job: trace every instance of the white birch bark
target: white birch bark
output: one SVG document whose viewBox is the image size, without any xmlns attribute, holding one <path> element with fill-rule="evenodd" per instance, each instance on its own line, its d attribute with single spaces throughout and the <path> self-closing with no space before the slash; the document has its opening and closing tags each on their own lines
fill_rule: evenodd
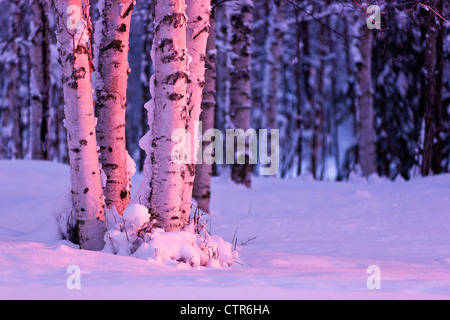
<svg viewBox="0 0 450 320">
<path fill-rule="evenodd" d="M 125 133 L 125 113 L 127 105 L 126 95 L 129 70 L 128 58 L 131 15 L 134 7 L 134 0 L 100 0 L 99 5 L 100 17 L 96 24 L 94 39 L 95 44 L 94 51 L 94 66 L 96 71 L 94 75 L 95 105 L 95 113 L 98 119 L 97 130 L 97 139 L 100 150 L 100 162 L 107 179 L 103 190 L 105 198 L 105 202 L 107 209 L 115 206 L 120 216 L 128 205 L 130 198 L 130 178 L 127 174 L 127 155 Z"/>
<path fill-rule="evenodd" d="M 67 136 L 70 164 L 73 210 L 76 220 L 75 232 L 82 249 L 95 250 L 101 250 L 104 246 L 103 237 L 106 231 L 103 199 L 95 131 L 96 121 L 94 116 L 89 55 L 89 42 L 90 36 L 87 32 L 86 22 L 88 17 L 80 0 L 55 0 L 57 15 L 57 32 L 59 59 L 62 66 L 62 79 L 64 95 L 65 126 L 67 131 Z M 86 14 L 80 16 L 72 14 L 78 11 Z M 71 30 L 74 25 L 79 26 L 75 29 Z"/>
<path fill-rule="evenodd" d="M 200 120 L 201 107 L 203 96 L 203 89 L 205 85 L 205 59 L 207 42 L 210 30 L 210 24 L 211 4 L 210 0 L 186 0 L 187 9 L 186 14 L 188 19 L 186 33 L 186 44 L 190 61 L 188 68 L 187 105 L 188 110 L 186 122 L 186 128 L 190 135 L 193 143 L 189 149 L 188 161 L 186 168 L 185 184 L 183 194 L 182 218 L 185 223 L 189 222 L 193 188 L 195 176 L 195 167 L 197 152 L 200 147 L 198 143 L 195 139 L 199 133 L 193 132 L 198 129 L 193 125 Z"/>
<path fill-rule="evenodd" d="M 200 120 L 202 124 L 202 136 L 207 130 L 214 129 L 215 120 L 216 98 L 216 60 L 217 56 L 216 43 L 216 26 L 214 14 L 212 14 L 210 18 L 210 32 L 207 42 L 205 68 L 206 66 L 205 77 L 205 86 L 203 91 L 202 112 L 200 116 Z M 193 196 L 196 200 L 200 209 L 205 212 L 210 212 L 211 185 L 212 165 L 204 161 L 196 166 L 194 183 Z M 212 142 L 203 141 L 202 146 L 202 154 L 204 155 L 206 146 Z"/>
<path fill-rule="evenodd" d="M 31 42 L 30 55 L 30 104 L 31 112 L 30 127 L 31 159 L 37 159 L 50 160 L 50 155 L 51 142 L 50 131 L 50 65 L 49 22 L 47 17 L 48 13 L 48 5 L 46 1 L 42 0 L 32 0 L 31 5 L 31 34 L 30 38 Z"/>
<path fill-rule="evenodd" d="M 229 96 L 230 102 L 228 115 L 233 129 L 241 129 L 245 131 L 250 128 L 251 94 L 251 54 L 252 32 L 253 10 L 253 0 L 245 0 L 234 3 L 230 3 L 229 10 L 230 28 L 229 37 L 232 53 L 229 57 L 230 61 L 229 71 L 230 75 L 230 87 Z M 240 157 L 245 157 L 245 164 L 241 165 L 236 163 L 232 166 L 231 179 L 238 184 L 243 184 L 250 188 L 251 184 L 251 178 L 252 166 L 250 163 L 250 154 L 248 146 L 248 142 L 246 142 L 246 155 L 241 155 L 235 154 L 235 162 Z"/>
<path fill-rule="evenodd" d="M 173 161 L 171 155 L 172 151 L 177 145 L 178 141 L 172 141 L 171 137 L 175 130 L 184 129 L 186 125 L 187 101 L 187 69 L 186 30 L 187 18 L 185 14 L 186 5 L 184 0 L 158 0 L 155 4 L 155 23 L 154 42 L 152 48 L 152 56 L 155 72 L 150 81 L 150 90 L 152 98 L 145 106 L 148 112 L 149 124 L 149 130 L 140 142 L 140 146 L 146 153 L 146 158 L 144 166 L 144 178 L 135 200 L 148 208 L 151 216 L 157 220 L 157 225 L 168 231 L 182 230 L 183 225 L 181 208 L 183 197 L 184 180 L 186 174 L 184 165 L 179 161 Z M 181 151 L 178 156 L 181 160 L 185 156 Z"/>
</svg>

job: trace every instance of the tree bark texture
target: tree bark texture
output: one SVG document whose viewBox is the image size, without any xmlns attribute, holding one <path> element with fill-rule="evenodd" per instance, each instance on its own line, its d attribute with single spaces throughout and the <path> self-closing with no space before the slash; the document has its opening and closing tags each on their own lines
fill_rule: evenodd
<svg viewBox="0 0 450 320">
<path fill-rule="evenodd" d="M 57 33 L 59 60 L 62 67 L 62 78 L 64 97 L 65 126 L 67 131 L 67 136 L 70 164 L 72 198 L 73 202 L 73 212 L 76 223 L 74 234 L 82 249 L 95 250 L 101 250 L 105 244 L 103 237 L 106 231 L 104 207 L 96 138 L 96 121 L 94 113 L 90 69 L 90 37 L 87 26 L 88 16 L 88 11 L 82 4 L 81 0 L 56 0 L 57 20 Z M 75 12 L 83 13 L 80 18 Z"/>
<path fill-rule="evenodd" d="M 130 72 L 128 61 L 130 27 L 131 17 L 134 6 L 134 0 L 100 0 L 99 5 L 100 17 L 96 24 L 94 55 L 96 72 L 94 77 L 95 103 L 95 114 L 98 119 L 97 130 L 97 139 L 100 150 L 100 162 L 107 179 L 104 188 L 105 203 L 107 208 L 116 207 L 117 212 L 121 215 L 130 202 L 130 178 L 127 173 L 127 160 L 128 154 L 126 149 L 125 128 L 125 114 L 127 106 L 127 98 L 126 100 L 128 76 Z"/>
<path fill-rule="evenodd" d="M 214 13 L 212 14 L 210 20 L 210 33 L 207 42 L 205 68 L 206 66 L 205 79 L 205 86 L 203 90 L 203 100 L 201 106 L 202 112 L 200 116 L 200 120 L 202 124 L 202 135 L 209 129 L 214 129 L 215 120 L 216 98 L 216 61 L 217 57 L 216 42 L 216 26 Z M 210 212 L 211 186 L 212 165 L 204 162 L 202 162 L 196 166 L 193 194 L 193 196 L 197 201 L 199 209 L 205 212 Z M 204 141 L 202 145 L 202 155 L 204 152 L 205 148 L 210 142 Z"/>
<path fill-rule="evenodd" d="M 185 184 L 183 194 L 182 218 L 185 223 L 189 221 L 195 175 L 196 159 L 198 155 L 198 151 L 202 150 L 196 138 L 201 132 L 194 132 L 199 129 L 195 125 L 200 119 L 203 96 L 203 90 L 205 86 L 205 67 L 207 40 L 210 33 L 210 26 L 211 4 L 211 0 L 186 0 L 187 9 L 186 14 L 188 19 L 186 33 L 186 42 L 188 54 L 190 57 L 187 92 L 187 103 L 186 128 L 192 139 L 192 143 L 189 149 L 191 155 L 188 155 L 190 162 L 186 164 L 186 169 Z"/>
<path fill-rule="evenodd" d="M 229 42 L 232 52 L 229 57 L 230 61 L 229 72 L 230 76 L 229 107 L 229 119 L 234 129 L 241 129 L 245 131 L 249 129 L 251 118 L 250 114 L 251 108 L 251 53 L 252 33 L 253 11 L 253 1 L 249 0 L 244 0 L 234 3 L 230 3 L 229 10 L 230 27 L 229 36 Z M 250 163 L 250 157 L 255 155 L 250 155 L 247 140 L 246 145 L 246 155 L 241 155 L 235 154 L 235 164 L 232 165 L 231 175 L 231 179 L 238 184 L 242 184 L 248 187 L 251 187 L 251 175 L 253 167 Z M 245 164 L 237 164 L 237 157 L 245 157 Z"/>
<path fill-rule="evenodd" d="M 152 56 L 155 72 L 150 81 L 150 91 L 152 98 L 145 106 L 148 112 L 149 132 L 140 140 L 140 146 L 146 153 L 146 158 L 144 166 L 144 179 L 138 192 L 137 201 L 148 208 L 152 218 L 156 219 L 158 225 L 168 231 L 174 231 L 181 230 L 184 224 L 182 210 L 184 181 L 187 173 L 184 165 L 177 161 L 172 161 L 171 155 L 172 151 L 177 145 L 177 141 L 172 141 L 171 136 L 176 129 L 184 129 L 187 121 L 187 84 L 188 80 L 186 40 L 186 32 L 187 18 L 185 14 L 186 5 L 184 0 L 172 0 L 166 1 L 160 0 L 155 2 L 155 23 L 154 40 L 152 48 Z M 185 157 L 182 153 L 177 155 L 180 158 Z"/>
</svg>

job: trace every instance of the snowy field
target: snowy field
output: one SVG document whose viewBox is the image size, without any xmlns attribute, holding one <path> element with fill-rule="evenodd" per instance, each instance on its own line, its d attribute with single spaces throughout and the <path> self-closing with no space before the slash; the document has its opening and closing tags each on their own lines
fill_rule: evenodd
<svg viewBox="0 0 450 320">
<path fill-rule="evenodd" d="M 191 267 L 185 264 L 167 263 L 99 252 L 81 251 L 66 241 L 58 240 L 58 231 L 52 215 L 52 209 L 56 200 L 69 186 L 69 167 L 54 163 L 23 161 L 0 161 L 0 299 L 273 299 L 450 299 L 450 175 L 394 182 L 377 179 L 367 181 L 355 179 L 348 183 L 316 182 L 309 178 L 282 180 L 271 178 L 254 178 L 252 190 L 235 185 L 223 177 L 213 179 L 212 200 L 211 232 L 230 242 L 237 236 L 239 260 L 230 267 L 217 268 Z M 71 265 L 77 265 L 81 272 L 80 289 L 69 290 L 66 281 L 71 275 L 66 270 Z M 368 273 L 368 266 L 378 266 L 380 271 L 380 289 L 369 290 L 368 282 L 374 274 Z M 135 192 L 141 178 L 138 174 L 132 182 Z"/>
</svg>

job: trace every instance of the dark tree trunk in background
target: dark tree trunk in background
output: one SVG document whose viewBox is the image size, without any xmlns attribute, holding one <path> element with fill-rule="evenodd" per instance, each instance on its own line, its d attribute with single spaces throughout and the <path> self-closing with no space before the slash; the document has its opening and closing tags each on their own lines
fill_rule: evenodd
<svg viewBox="0 0 450 320">
<path fill-rule="evenodd" d="M 360 31 L 359 49 L 360 53 L 360 60 L 356 61 L 358 70 L 357 74 L 359 90 L 359 97 L 358 101 L 359 113 L 359 133 L 358 137 L 359 153 L 359 163 L 361 167 L 363 176 L 367 177 L 376 172 L 376 150 L 375 139 L 374 120 L 375 118 L 373 98 L 372 73 L 372 54 L 374 30 L 370 30 L 366 25 L 366 14 L 360 14 L 362 21 L 357 21 L 360 25 L 359 31 Z"/>
<path fill-rule="evenodd" d="M 49 160 L 51 156 L 51 145 L 50 108 L 50 62 L 49 23 L 47 17 L 49 13 L 47 1 L 41 0 L 32 0 L 31 7 L 32 16 L 31 25 L 31 37 L 30 62 L 31 64 L 30 85 L 31 90 L 30 95 L 31 119 L 30 121 L 31 159 L 38 159 Z"/>
<path fill-rule="evenodd" d="M 436 121 L 440 113 L 441 103 L 437 103 L 438 98 L 437 77 L 437 64 L 438 46 L 437 42 L 439 31 L 439 23 L 438 18 L 433 12 L 428 12 L 428 15 L 426 19 L 426 36 L 425 59 L 425 63 L 424 67 L 425 71 L 425 85 L 423 93 L 424 97 L 424 133 L 423 140 L 422 163 L 421 172 L 424 177 L 432 173 L 433 169 L 434 141 L 436 132 L 437 134 Z M 429 5 L 435 9 L 437 1 L 429 1 Z"/>
</svg>

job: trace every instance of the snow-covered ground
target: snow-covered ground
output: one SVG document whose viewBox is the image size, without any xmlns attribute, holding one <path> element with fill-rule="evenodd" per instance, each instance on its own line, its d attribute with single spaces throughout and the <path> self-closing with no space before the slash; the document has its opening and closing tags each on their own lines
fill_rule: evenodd
<svg viewBox="0 0 450 320">
<path fill-rule="evenodd" d="M 235 185 L 225 177 L 213 178 L 211 232 L 230 242 L 237 237 L 239 261 L 230 267 L 217 268 L 191 267 L 185 264 L 167 263 L 99 252 L 90 252 L 77 249 L 66 241 L 58 240 L 58 231 L 52 216 L 52 209 L 57 199 L 69 187 L 69 170 L 67 166 L 53 163 L 33 161 L 0 161 L 0 298 L 7 299 L 228 299 L 450 299 L 450 175 L 392 182 L 374 178 L 369 181 L 354 179 L 349 183 L 317 182 L 307 178 L 280 180 L 269 178 L 255 178 L 251 190 Z M 78 266 L 81 273 L 80 289 L 69 289 L 66 282 L 72 274 L 66 269 L 73 265 Z M 378 266 L 381 273 L 379 289 L 368 289 L 377 275 L 367 272 L 368 266 Z M 134 192 L 142 177 L 137 175 L 133 181 Z M 248 245 L 239 246 L 250 239 Z"/>
</svg>

